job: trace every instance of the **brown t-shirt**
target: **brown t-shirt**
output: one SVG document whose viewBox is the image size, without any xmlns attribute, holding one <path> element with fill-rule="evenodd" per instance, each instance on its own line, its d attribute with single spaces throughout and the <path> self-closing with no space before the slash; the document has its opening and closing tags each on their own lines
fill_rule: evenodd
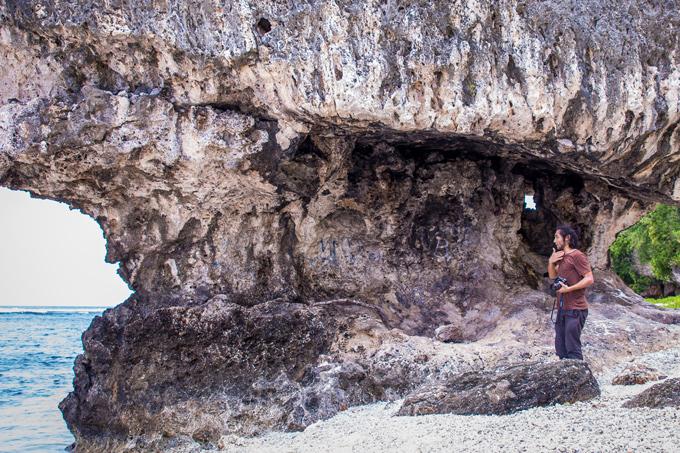
<svg viewBox="0 0 680 453">
<path fill-rule="evenodd" d="M 591 268 L 586 255 L 577 249 L 573 249 L 569 253 L 565 253 L 564 257 L 558 264 L 559 266 L 557 272 L 558 276 L 565 278 L 567 281 L 567 285 L 571 286 L 577 283 L 583 278 L 586 273 L 591 272 Z M 564 309 L 587 309 L 588 306 L 585 295 L 586 288 L 563 294 L 564 298 Z M 558 303 L 560 294 L 558 294 Z"/>
</svg>

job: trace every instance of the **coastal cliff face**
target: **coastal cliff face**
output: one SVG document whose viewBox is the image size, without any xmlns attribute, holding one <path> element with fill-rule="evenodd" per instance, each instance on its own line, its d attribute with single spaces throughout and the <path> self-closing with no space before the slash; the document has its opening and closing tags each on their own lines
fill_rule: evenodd
<svg viewBox="0 0 680 453">
<path fill-rule="evenodd" d="M 680 121 L 679 3 L 594 1 L 564 2 L 357 2 L 123 3 L 108 6 L 79 2 L 5 2 L 0 8 L 0 185 L 65 202 L 98 220 L 107 239 L 107 261 L 121 263 L 120 276 L 136 291 L 126 302 L 96 318 L 83 336 L 85 352 L 76 360 L 74 390 L 60 405 L 80 450 L 167 448 L 184 440 L 213 444 L 226 433 L 254 434 L 271 429 L 297 430 L 355 404 L 399 398 L 418 386 L 456 371 L 485 368 L 551 355 L 550 299 L 543 274 L 555 226 L 566 221 L 579 227 L 598 282 L 590 291 L 592 307 L 585 336 L 587 357 L 595 369 L 625 354 L 657 348 L 675 338 L 664 325 L 680 321 L 679 315 L 646 304 L 609 271 L 607 251 L 617 232 L 633 224 L 657 202 L 680 204 Z M 523 209 L 524 194 L 534 194 L 538 210 Z"/>
</svg>

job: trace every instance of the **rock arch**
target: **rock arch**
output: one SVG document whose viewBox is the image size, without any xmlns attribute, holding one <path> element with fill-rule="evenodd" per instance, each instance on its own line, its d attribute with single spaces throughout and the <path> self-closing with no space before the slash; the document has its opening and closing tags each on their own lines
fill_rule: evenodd
<svg viewBox="0 0 680 453">
<path fill-rule="evenodd" d="M 84 337 L 85 353 L 76 361 L 74 390 L 60 407 L 80 446 L 88 449 L 136 436 L 139 441 L 161 443 L 168 437 L 187 435 L 207 443 L 228 432 L 255 433 L 268 429 L 300 429 L 349 405 L 397 397 L 438 373 L 494 365 L 550 352 L 549 300 L 543 291 L 544 226 L 560 220 L 580 223 L 599 282 L 592 292 L 592 362 L 596 368 L 629 349 L 648 348 L 675 335 L 660 323 L 678 323 L 677 315 L 647 306 L 607 270 L 606 250 L 617 232 L 635 222 L 656 201 L 680 204 L 680 168 L 678 164 L 678 43 L 667 30 L 678 28 L 678 5 L 635 5 L 649 13 L 630 15 L 628 5 L 592 2 L 481 3 L 476 10 L 458 1 L 426 8 L 410 5 L 307 2 L 293 11 L 271 1 L 233 7 L 128 5 L 96 14 L 86 7 L 63 9 L 59 2 L 7 3 L 1 7 L 0 184 L 69 203 L 98 220 L 108 240 L 108 261 L 121 261 L 121 275 L 137 291 L 127 301 L 94 320 Z M 530 185 L 546 208 L 538 219 L 522 218 L 521 197 Z"/>
</svg>

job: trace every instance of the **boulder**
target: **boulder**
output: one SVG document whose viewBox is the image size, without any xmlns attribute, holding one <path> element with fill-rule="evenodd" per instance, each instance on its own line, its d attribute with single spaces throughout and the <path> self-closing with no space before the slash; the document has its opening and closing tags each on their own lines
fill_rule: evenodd
<svg viewBox="0 0 680 453">
<path fill-rule="evenodd" d="M 464 342 L 466 338 L 462 330 L 461 326 L 456 325 L 452 324 L 448 324 L 438 327 L 435 331 L 435 338 L 440 341 L 445 342 L 451 342 L 453 343 Z"/>
<path fill-rule="evenodd" d="M 667 378 L 657 370 L 644 364 L 633 364 L 628 366 L 618 375 L 612 380 L 612 385 L 627 385 L 644 384 L 648 382 Z"/>
<path fill-rule="evenodd" d="M 680 408 L 680 378 L 673 378 L 654 385 L 623 404 L 623 408 L 656 408 L 671 407 Z"/>
<path fill-rule="evenodd" d="M 517 365 L 496 371 L 470 372 L 452 376 L 444 382 L 423 387 L 408 396 L 403 403 L 397 415 L 417 415 L 450 413 L 464 415 L 479 415 L 506 414 L 534 407 L 590 400 L 600 395 L 599 386 L 587 363 L 583 361 L 566 359 L 558 362 L 544 363 L 537 362 Z"/>
</svg>

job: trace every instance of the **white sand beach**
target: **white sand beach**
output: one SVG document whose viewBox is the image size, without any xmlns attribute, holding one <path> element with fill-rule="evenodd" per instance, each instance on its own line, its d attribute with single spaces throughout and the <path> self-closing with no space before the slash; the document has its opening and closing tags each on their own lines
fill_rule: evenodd
<svg viewBox="0 0 680 453">
<path fill-rule="evenodd" d="M 394 416 L 403 401 L 385 402 L 351 408 L 330 419 L 316 423 L 299 433 L 272 433 L 259 438 L 223 437 L 220 448 L 230 452 L 371 452 L 480 452 L 497 451 L 518 452 L 549 451 L 572 452 L 680 452 L 680 408 L 650 409 L 625 409 L 620 406 L 630 398 L 658 382 L 629 386 L 611 385 L 612 378 L 632 362 L 645 364 L 655 368 L 669 377 L 680 377 L 680 347 L 674 347 L 624 361 L 596 375 L 601 388 L 601 396 L 588 402 L 531 409 L 504 416 L 431 415 L 411 417 Z"/>
</svg>

